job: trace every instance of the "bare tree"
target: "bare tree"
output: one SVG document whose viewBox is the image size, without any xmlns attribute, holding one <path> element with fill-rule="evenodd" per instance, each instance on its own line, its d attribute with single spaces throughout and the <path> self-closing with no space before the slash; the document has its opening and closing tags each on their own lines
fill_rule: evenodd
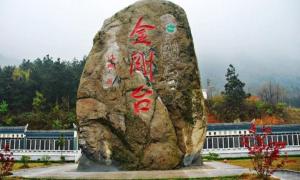
<svg viewBox="0 0 300 180">
<path fill-rule="evenodd" d="M 270 104 L 275 105 L 280 102 L 283 102 L 284 99 L 286 94 L 284 87 L 283 87 L 276 83 L 271 82 L 273 81 L 268 81 L 270 82 L 264 84 L 259 88 L 258 92 L 258 96 L 264 101 Z"/>
<path fill-rule="evenodd" d="M 216 87 L 212 86 L 211 81 L 211 79 L 207 79 L 207 97 L 208 99 L 212 99 L 215 89 L 215 88 Z"/>
</svg>

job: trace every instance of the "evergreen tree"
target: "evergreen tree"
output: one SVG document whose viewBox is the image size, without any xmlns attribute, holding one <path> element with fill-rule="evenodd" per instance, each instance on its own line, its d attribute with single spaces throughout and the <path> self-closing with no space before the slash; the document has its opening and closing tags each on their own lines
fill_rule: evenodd
<svg viewBox="0 0 300 180">
<path fill-rule="evenodd" d="M 233 65 L 230 64 L 228 70 L 227 68 L 226 78 L 227 82 L 224 87 L 225 87 L 224 98 L 225 96 L 225 106 L 226 108 L 224 116 L 224 120 L 227 122 L 231 122 L 234 120 L 238 119 L 242 119 L 244 108 L 244 102 L 248 95 L 245 92 L 243 88 L 244 88 L 245 84 L 239 79 L 235 69 Z"/>
<path fill-rule="evenodd" d="M 8 105 L 5 100 L 2 100 L 0 103 L 0 114 L 4 114 L 8 112 Z"/>
<path fill-rule="evenodd" d="M 46 100 L 43 94 L 37 91 L 36 90 L 36 95 L 33 99 L 32 105 L 34 110 L 38 112 L 42 111 L 45 106 L 46 102 Z"/>
</svg>

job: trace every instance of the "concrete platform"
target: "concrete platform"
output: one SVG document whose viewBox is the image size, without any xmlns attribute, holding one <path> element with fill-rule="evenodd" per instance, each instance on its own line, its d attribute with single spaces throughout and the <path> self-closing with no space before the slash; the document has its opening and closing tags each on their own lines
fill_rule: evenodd
<svg viewBox="0 0 300 180">
<path fill-rule="evenodd" d="M 106 172 L 78 172 L 76 169 L 78 164 L 67 164 L 56 166 L 49 167 L 45 168 L 36 168 L 14 171 L 13 176 L 23 177 L 28 178 L 40 178 L 63 179 L 153 179 L 176 178 L 187 178 L 208 177 L 225 176 L 238 175 L 250 172 L 249 170 L 241 167 L 227 164 L 220 162 L 205 162 L 204 166 L 198 166 L 174 170 L 170 170 L 158 171 L 159 170 L 151 171 L 128 171 Z"/>
</svg>

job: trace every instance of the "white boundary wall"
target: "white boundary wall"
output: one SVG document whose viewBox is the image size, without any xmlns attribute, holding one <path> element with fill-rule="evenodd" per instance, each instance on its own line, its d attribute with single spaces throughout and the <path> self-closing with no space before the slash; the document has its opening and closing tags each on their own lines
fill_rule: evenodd
<svg viewBox="0 0 300 180">
<path fill-rule="evenodd" d="M 210 153 L 215 153 L 219 154 L 219 157 L 224 158 L 233 158 L 244 157 L 248 157 L 248 150 L 244 148 L 234 148 L 230 149 L 203 149 L 202 151 L 202 155 L 205 156 L 209 154 Z M 297 147 L 288 147 L 281 150 L 280 151 L 283 156 L 286 152 L 289 155 L 300 155 L 300 148 L 299 146 Z"/>
<path fill-rule="evenodd" d="M 35 161 L 39 160 L 41 161 L 43 156 L 47 156 L 46 155 L 50 156 L 50 161 L 59 161 L 61 160 L 61 156 L 64 156 L 66 161 L 72 161 L 77 162 L 81 156 L 81 150 L 74 150 L 62 151 L 56 150 L 58 151 L 50 150 L 52 151 L 44 150 L 46 151 L 40 150 L 11 150 L 12 153 L 15 160 L 20 160 L 23 155 L 30 156 L 32 161 L 33 160 Z"/>
</svg>

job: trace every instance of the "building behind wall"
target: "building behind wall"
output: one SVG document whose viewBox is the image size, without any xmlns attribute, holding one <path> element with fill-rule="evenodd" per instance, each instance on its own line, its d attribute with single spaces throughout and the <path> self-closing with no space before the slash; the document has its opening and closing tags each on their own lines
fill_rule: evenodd
<svg viewBox="0 0 300 180">
<path fill-rule="evenodd" d="M 244 135 L 249 135 L 249 130 L 251 123 L 246 122 L 242 123 L 227 123 L 209 124 L 206 136 L 206 141 L 203 148 L 203 154 L 205 155 L 210 152 L 219 154 L 222 157 L 243 157 L 248 156 L 248 152 L 246 148 L 245 149 L 242 143 Z M 282 150 L 282 154 L 286 152 L 290 155 L 300 155 L 300 124 L 285 124 L 283 125 L 274 125 L 270 126 L 272 129 L 272 134 L 268 135 L 266 139 L 266 143 L 271 142 L 275 142 L 282 141 L 286 142 L 286 148 Z M 257 126 L 257 130 L 258 134 L 262 132 L 262 126 Z M 250 136 L 250 145 L 254 144 L 254 138 Z"/>
<path fill-rule="evenodd" d="M 15 159 L 19 160 L 22 155 L 26 155 L 30 156 L 32 160 L 41 160 L 44 156 L 49 155 L 51 158 L 51 160 L 60 160 L 61 156 L 64 156 L 66 160 L 71 161 L 76 161 L 80 155 L 80 151 L 78 148 L 78 140 L 76 128 L 68 130 L 28 130 L 28 125 L 24 126 L 6 127 L 0 127 L 0 146 L 2 150 L 7 143 L 14 154 Z"/>
<path fill-rule="evenodd" d="M 18 160 L 24 155 L 30 156 L 32 160 L 41 160 L 43 156 L 47 155 L 51 156 L 51 160 L 60 160 L 60 156 L 64 156 L 66 160 L 73 161 L 77 161 L 81 155 L 81 151 L 78 148 L 78 137 L 76 128 L 68 130 L 29 130 L 27 124 L 26 126 L 6 127 L 0 127 L 0 148 L 3 149 L 5 144 L 9 144 L 10 148 L 11 148 L 15 158 Z M 206 140 L 201 154 L 206 155 L 211 152 L 219 154 L 222 157 L 243 157 L 248 156 L 248 151 L 243 147 L 242 140 L 244 135 L 249 135 L 250 123 L 220 123 L 216 124 L 209 124 L 206 136 Z M 286 152 L 290 155 L 300 155 L 300 124 L 287 124 L 285 125 L 275 125 L 271 126 L 272 130 L 272 134 L 268 135 L 267 142 L 274 141 L 285 141 L 287 145 L 283 152 Z M 261 126 L 257 126 L 258 133 L 261 133 Z M 62 148 L 60 143 L 62 136 L 64 141 Z M 254 144 L 254 139 L 250 139 L 250 143 Z"/>
</svg>

